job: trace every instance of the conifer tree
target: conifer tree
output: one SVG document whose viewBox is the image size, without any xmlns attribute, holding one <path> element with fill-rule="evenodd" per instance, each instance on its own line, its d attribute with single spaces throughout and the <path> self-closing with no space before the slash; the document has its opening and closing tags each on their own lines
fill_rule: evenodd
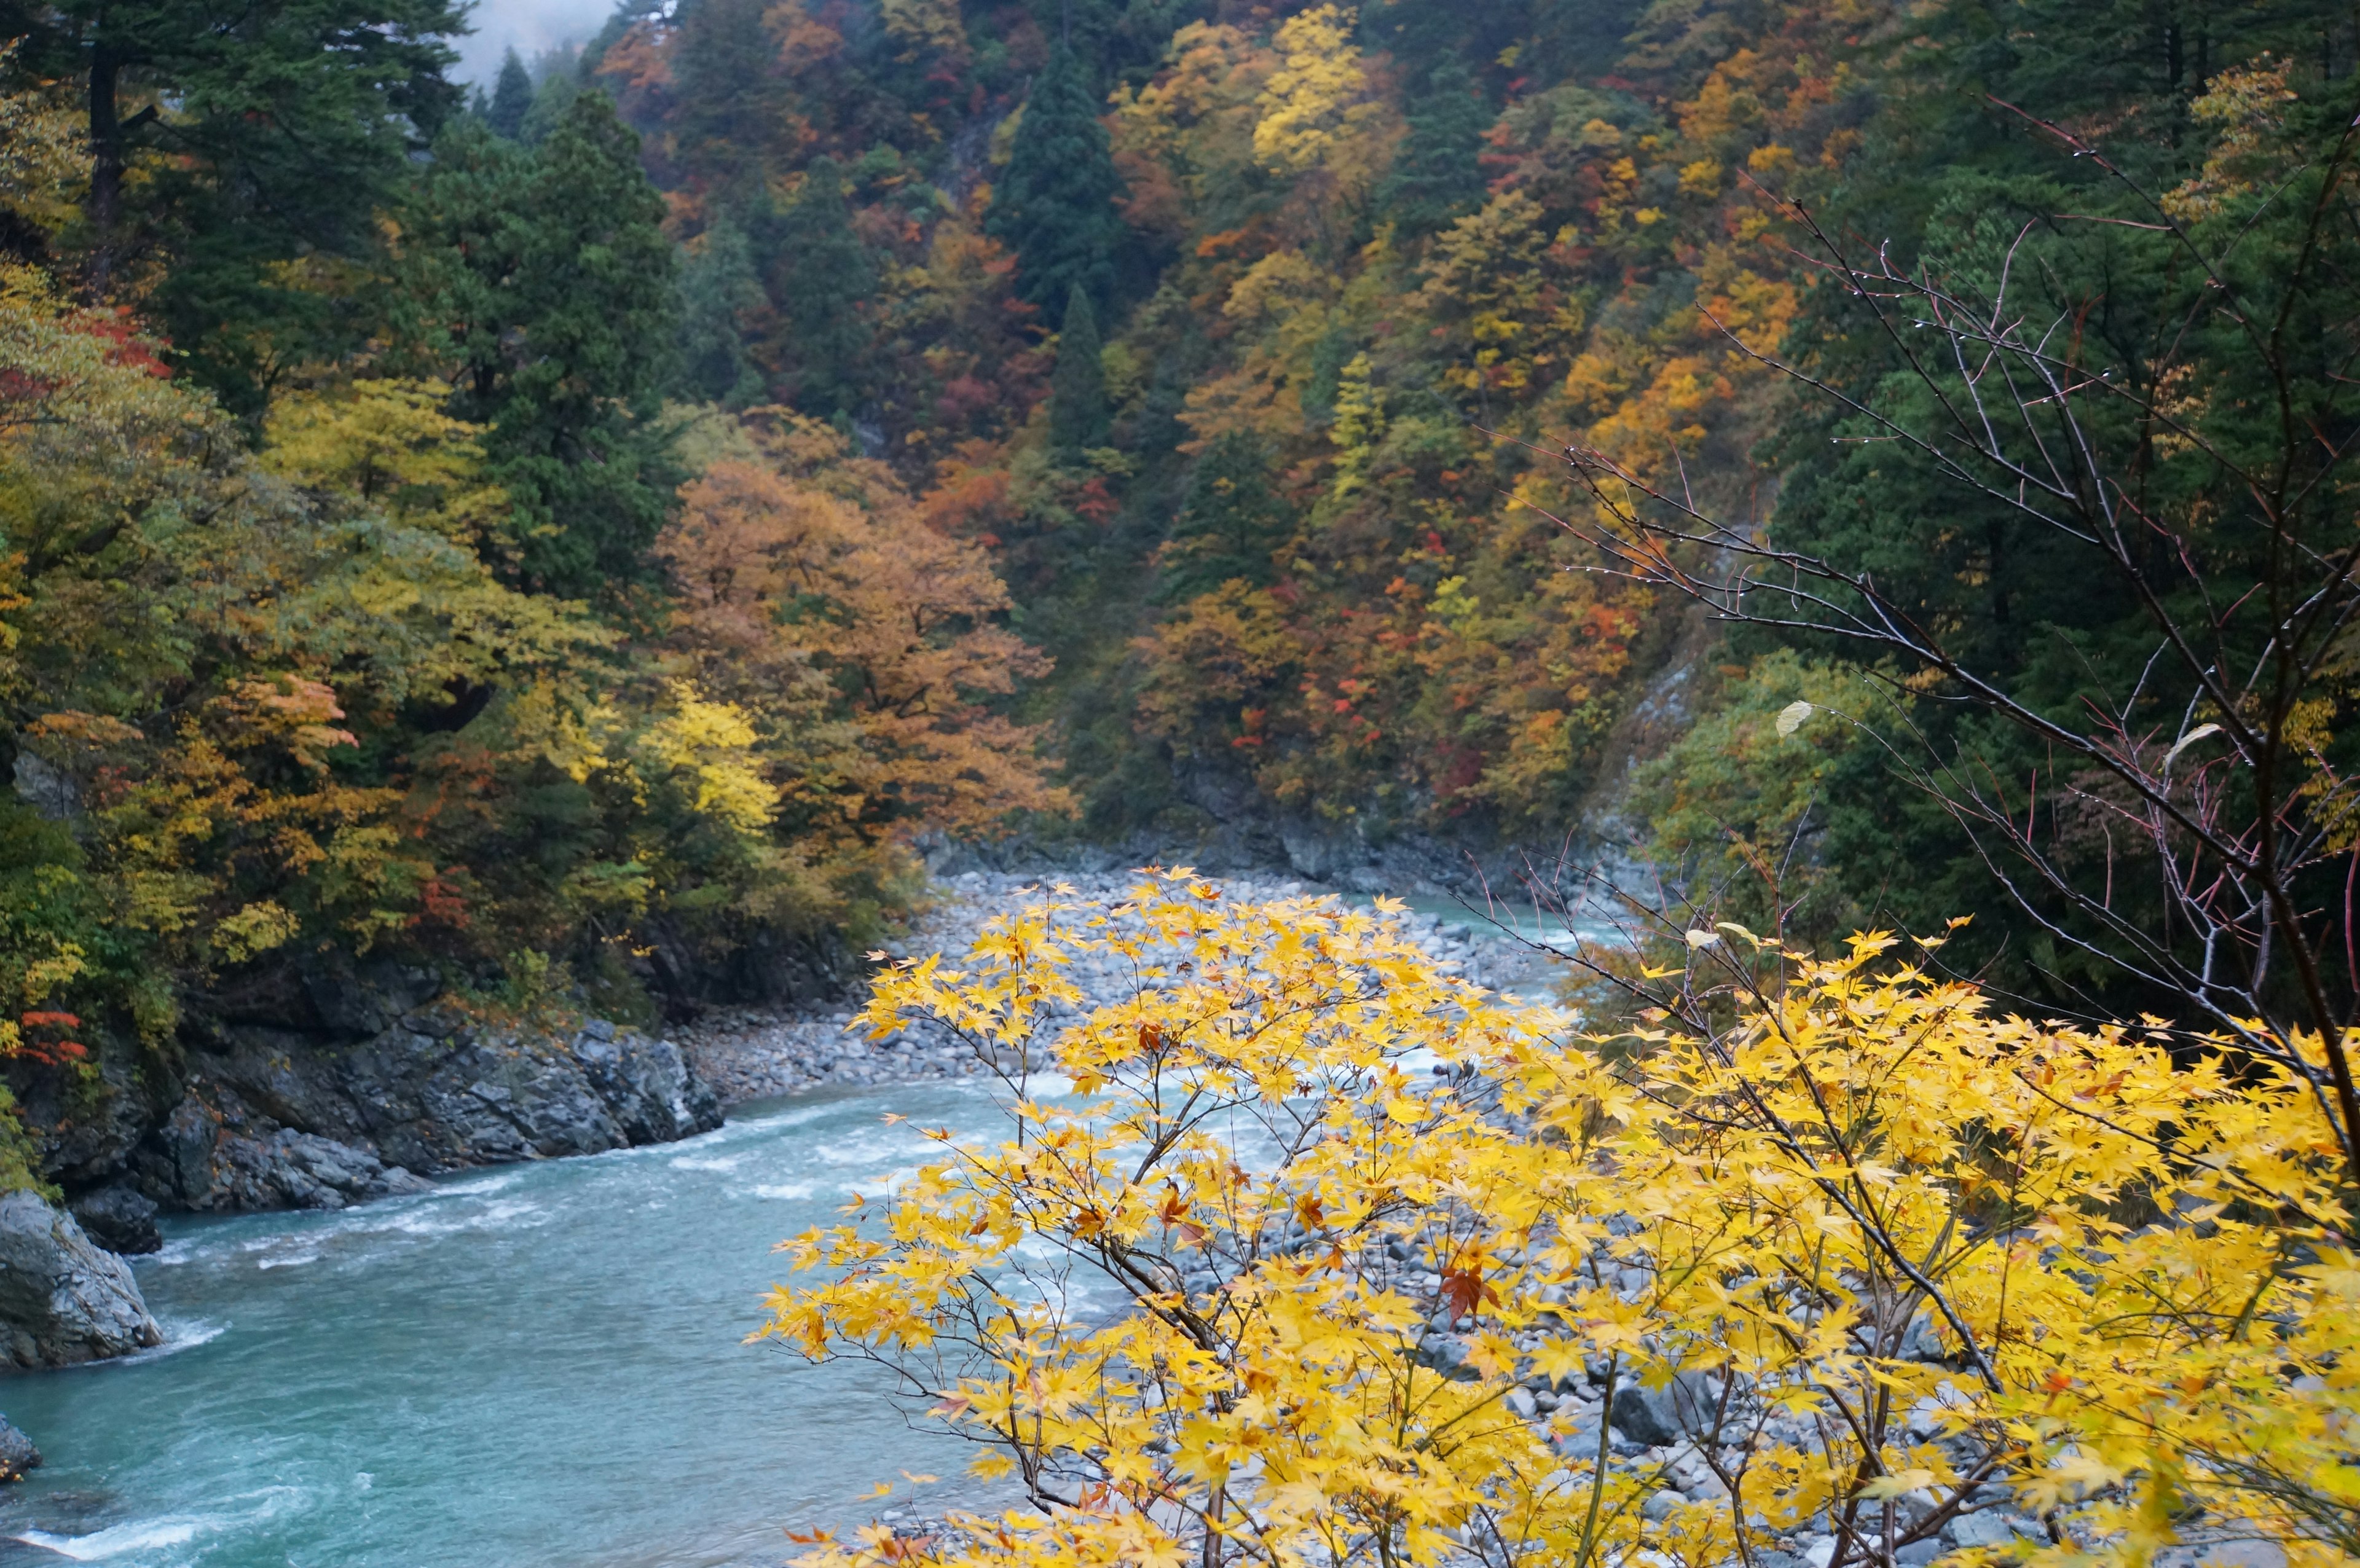
<svg viewBox="0 0 2360 1568">
<path fill-rule="evenodd" d="M 842 172 L 834 159 L 823 157 L 810 164 L 800 194 L 777 223 L 771 298 L 780 303 L 789 334 L 785 355 L 792 365 L 793 402 L 807 412 L 828 416 L 851 414 L 861 401 L 862 366 L 873 339 L 872 326 L 863 309 L 877 287 L 876 265 L 852 228 Z"/>
<path fill-rule="evenodd" d="M 505 139 L 514 141 L 519 138 L 535 94 L 530 74 L 513 49 L 508 49 L 485 117 L 492 131 Z"/>
<path fill-rule="evenodd" d="M 1011 247 L 1018 258 L 1018 293 L 1044 312 L 1079 286 L 1101 302 L 1109 297 L 1114 278 L 1113 253 L 1123 228 L 1113 203 L 1122 186 L 1084 68 L 1072 50 L 1061 44 L 1031 91 L 986 222 L 987 232 Z"/>
<path fill-rule="evenodd" d="M 636 135 L 620 123 L 603 93 L 581 92 L 540 148 L 514 149 L 472 122 L 446 133 L 409 226 L 416 239 L 423 345 L 456 387 L 453 413 L 493 429 L 485 444 L 491 474 L 518 504 L 516 574 L 525 584 L 568 597 L 598 598 L 647 575 L 646 550 L 665 520 L 679 479 L 657 411 L 670 372 L 677 311 L 672 246 L 659 227 L 665 209 L 639 167 Z"/>
<path fill-rule="evenodd" d="M 1494 118 L 1472 75 L 1461 60 L 1448 58 L 1432 71 L 1428 91 L 1416 101 L 1408 116 L 1408 132 L 1380 198 L 1404 232 L 1422 233 L 1438 230 L 1481 203 L 1485 191 L 1478 159 L 1482 135 Z"/>
<path fill-rule="evenodd" d="M 1059 453 L 1071 454 L 1106 444 L 1110 419 L 1102 362 L 1102 341 L 1088 291 L 1077 283 L 1070 289 L 1058 343 L 1051 393 L 1051 426 L 1053 443 Z"/>
<path fill-rule="evenodd" d="M 1196 466 L 1162 560 L 1161 598 L 1176 602 L 1193 598 L 1236 579 L 1260 587 L 1272 581 L 1272 554 L 1281 542 L 1287 514 L 1270 483 L 1271 454 L 1264 441 L 1249 431 L 1229 431 L 1214 440 Z"/>
<path fill-rule="evenodd" d="M 137 255 L 153 280 L 143 303 L 179 361 L 241 415 L 257 416 L 272 379 L 290 362 L 332 356 L 366 334 L 371 303 L 300 288 L 282 265 L 303 257 L 331 263 L 366 256 L 377 240 L 372 219 L 406 176 L 413 136 L 433 132 L 464 100 L 442 74 L 456 59 L 443 40 L 464 25 L 453 0 L 265 0 L 224 10 L 197 0 L 0 0 L 0 38 L 23 38 L 18 65 L 44 78 L 71 82 L 86 113 L 90 171 L 83 212 L 88 283 L 103 298 L 123 286 L 125 259 Z"/>
<path fill-rule="evenodd" d="M 764 380 L 748 354 L 743 330 L 747 314 L 766 305 L 746 230 L 725 213 L 710 223 L 698 249 L 687 258 L 682 276 L 682 387 L 686 396 L 740 408 L 760 399 Z"/>
</svg>

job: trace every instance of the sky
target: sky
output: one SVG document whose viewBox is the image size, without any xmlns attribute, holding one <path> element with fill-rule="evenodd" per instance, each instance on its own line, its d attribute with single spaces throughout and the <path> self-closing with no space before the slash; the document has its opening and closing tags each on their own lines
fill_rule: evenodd
<svg viewBox="0 0 2360 1568">
<path fill-rule="evenodd" d="M 471 13 L 475 33 L 454 41 L 463 60 L 455 74 L 461 80 L 490 86 L 508 49 L 513 46 L 529 62 L 535 54 L 564 43 L 586 41 L 600 27 L 613 8 L 613 0 L 478 0 Z"/>
</svg>

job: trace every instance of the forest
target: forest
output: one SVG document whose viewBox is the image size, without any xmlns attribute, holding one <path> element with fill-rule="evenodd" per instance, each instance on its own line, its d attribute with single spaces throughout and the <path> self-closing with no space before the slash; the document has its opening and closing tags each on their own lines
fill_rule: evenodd
<svg viewBox="0 0 2360 1568">
<path fill-rule="evenodd" d="M 2119 1014 L 2176 994 L 2175 850 L 2099 763 L 2057 775 L 2059 735 L 2150 754 L 2224 698 L 2194 666 L 2147 681 L 2154 595 L 2075 565 L 2071 538 L 1981 473 L 1902 430 L 1954 406 L 1852 280 L 1871 259 L 1907 289 L 2013 287 L 2135 399 L 2080 435 L 2106 449 L 2060 491 L 2160 486 L 2200 513 L 2223 501 L 2154 424 L 2223 376 L 2292 379 L 2326 450 L 2306 497 L 2340 528 L 2346 234 L 2322 242 L 2256 192 L 2329 144 L 2352 79 L 2350 19 L 2299 0 L 2223 13 L 2135 5 L 1372 0 L 1360 8 L 1207 0 L 699 0 L 623 6 L 587 41 L 466 88 L 452 79 L 461 12 L 437 0 L 267 1 L 228 21 L 188 2 L 16 4 L 6 9 L 5 567 L 0 736 L 16 788 L 0 805 L 6 1047 L 19 1069 L 115 1094 L 169 1067 L 191 1016 L 261 1006 L 304 953 L 398 954 L 511 1009 L 552 996 L 628 1018 L 831 983 L 924 881 L 913 846 L 1008 836 L 1184 855 L 1211 838 L 1422 844 L 1495 866 L 1608 851 L 1664 897 L 1823 942 L 1860 926 L 1983 917 L 1961 940 L 2024 995 Z M 2236 221 L 2256 272 L 2308 256 L 2278 301 L 2311 357 L 2260 368 L 2226 331 L 2166 332 L 2192 287 L 2171 230 Z M 2333 651 L 2282 693 L 2280 795 L 2319 830 L 2291 875 L 2322 883 L 2349 844 L 2335 736 L 2351 659 Z M 1808 556 L 1920 630 L 1863 637 L 1841 587 L 1786 615 L 1726 598 L 1737 539 L 1775 574 Z M 2227 537 L 2164 594 L 2237 591 L 2278 568 Z M 1798 702 L 1842 720 L 1774 726 Z"/>
<path fill-rule="evenodd" d="M 2360 17 L 2311 0 L 628 0 L 580 41 L 463 81 L 459 0 L 0 0 L 0 1201 L 157 1208 L 322 1207 L 425 1191 L 423 1175 L 705 1134 L 723 1111 L 660 1033 L 745 1007 L 833 1007 L 879 1044 L 956 1040 L 1013 1089 L 1014 1143 L 967 1144 L 793 1241 L 760 1336 L 880 1368 L 1032 1508 L 940 1535 L 813 1535 L 813 1563 L 1444 1563 L 1914 1568 L 1940 1552 L 2194 1568 L 2191 1530 L 2234 1568 L 2320 1568 L 2360 1556 L 2355 889 L 2360 889 Z M 1351 894 L 1498 894 L 1590 932 L 1540 999 L 1494 993 L 1380 918 L 1297 895 L 1305 881 Z M 900 952 L 945 867 L 1156 866 L 1118 904 L 1043 894 L 984 930 L 964 971 Z M 1121 1306 L 1065 1318 L 1005 1283 L 1039 1245 L 1104 1272 Z M 526 1091 L 589 1108 L 553 1134 L 495 1124 Z M 1257 904 L 1176 866 L 1295 880 Z M 1149 976 L 1089 1009 L 1076 973 Z"/>
</svg>

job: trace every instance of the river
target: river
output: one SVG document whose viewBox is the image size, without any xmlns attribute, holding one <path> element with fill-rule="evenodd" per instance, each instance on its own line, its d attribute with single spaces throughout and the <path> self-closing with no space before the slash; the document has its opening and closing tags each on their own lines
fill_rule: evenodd
<svg viewBox="0 0 2360 1568">
<path fill-rule="evenodd" d="M 814 1368 L 780 1345 L 743 1344 L 784 1263 L 770 1248 L 923 1159 L 928 1146 L 886 1111 L 977 1133 L 1004 1126 L 987 1080 L 830 1089 L 739 1107 L 722 1129 L 686 1142 L 465 1174 L 421 1195 L 343 1211 L 168 1218 L 166 1250 L 134 1266 L 169 1344 L 126 1362 L 0 1380 L 0 1408 L 42 1446 L 49 1464 L 0 1497 L 0 1568 L 71 1560 L 136 1568 L 770 1568 L 799 1553 L 783 1530 L 858 1523 L 898 1507 L 926 1513 L 988 1501 L 962 1479 L 966 1447 L 905 1425 L 875 1370 L 847 1363 Z M 1489 922 L 1451 899 L 1411 900 L 1416 928 L 1473 939 L 1442 951 L 1472 961 L 1487 983 L 1517 989 L 1555 968 L 1497 935 L 1563 945 L 1567 928 L 1505 907 Z M 925 942 L 961 951 L 984 915 L 1010 897 L 1004 877 L 946 906 Z M 1579 936 L 1612 943 L 1611 927 L 1584 920 Z M 897 1489 L 883 1502 L 864 1497 L 881 1480 Z"/>
<path fill-rule="evenodd" d="M 169 1342 L 130 1361 L 0 1381 L 6 1413 L 39 1442 L 50 1462 L 0 1502 L 0 1564 L 85 1561 L 137 1568 L 696 1568 L 781 1563 L 798 1552 L 783 1530 L 865 1520 L 881 1507 L 934 1509 L 977 1500 L 962 1483 L 964 1446 L 912 1432 L 884 1399 L 880 1376 L 853 1364 L 812 1367 L 778 1345 L 747 1345 L 765 1287 L 786 1269 L 769 1248 L 923 1159 L 921 1140 L 885 1110 L 981 1132 L 999 1117 L 978 1084 L 846 1090 L 740 1108 L 721 1130 L 687 1142 L 472 1173 L 421 1195 L 343 1211 L 169 1220 L 165 1251 L 137 1262 L 138 1280 Z M 879 1480 L 896 1484 L 892 1500 L 861 1501 Z M 901 1470 L 944 1477 L 913 1486 Z"/>
</svg>

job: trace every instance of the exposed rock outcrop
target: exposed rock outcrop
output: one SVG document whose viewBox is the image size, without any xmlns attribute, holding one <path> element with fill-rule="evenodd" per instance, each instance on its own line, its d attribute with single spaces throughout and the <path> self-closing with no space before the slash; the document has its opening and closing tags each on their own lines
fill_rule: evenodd
<svg viewBox="0 0 2360 1568">
<path fill-rule="evenodd" d="M 26 1435 L 6 1420 L 5 1415 L 0 1415 L 0 1482 L 20 1480 L 30 1470 L 40 1466 L 43 1461 L 38 1450 Z"/>
<path fill-rule="evenodd" d="M 127 1186 L 113 1186 L 82 1195 L 71 1205 L 73 1215 L 90 1239 L 105 1249 L 126 1257 L 159 1251 L 164 1244 L 157 1221 L 158 1207 L 153 1201 Z"/>
<path fill-rule="evenodd" d="M 328 1208 L 418 1188 L 424 1173 L 674 1140 L 719 1125 L 719 1104 L 672 1043 L 595 1020 L 569 1037 L 491 1033 L 470 1027 L 448 1008 L 410 1012 L 367 1040 L 342 1046 L 249 1025 L 225 1030 L 212 1050 L 192 1054 L 188 1093 L 137 1154 L 141 1186 L 158 1201 L 191 1209 Z"/>
<path fill-rule="evenodd" d="M 0 1366 L 26 1368 L 65 1366 L 123 1355 L 162 1343 L 160 1331 L 148 1312 L 127 1264 L 92 1243 L 73 1217 L 30 1191 L 0 1193 Z"/>
</svg>

